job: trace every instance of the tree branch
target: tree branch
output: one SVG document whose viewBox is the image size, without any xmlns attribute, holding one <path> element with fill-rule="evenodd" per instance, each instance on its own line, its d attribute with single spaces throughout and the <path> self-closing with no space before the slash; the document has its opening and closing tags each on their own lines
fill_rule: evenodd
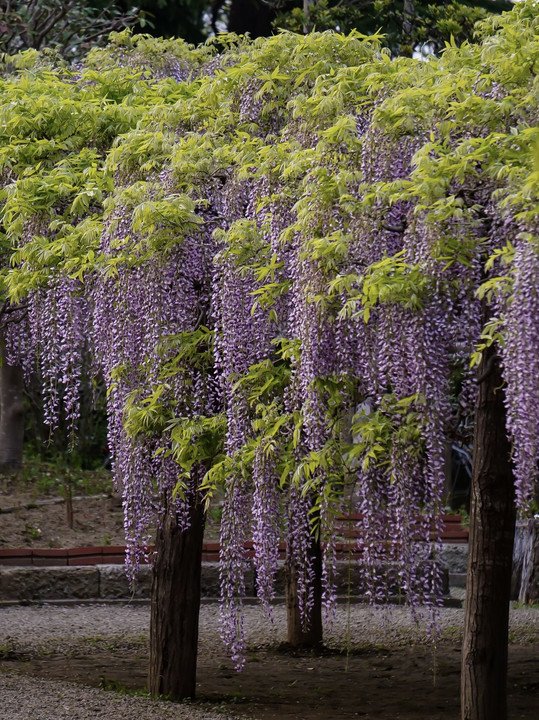
<svg viewBox="0 0 539 720">
<path fill-rule="evenodd" d="M 403 233 L 406 229 L 407 225 L 405 221 L 403 221 L 403 222 L 397 225 L 388 223 L 382 223 L 382 228 L 391 232 L 399 233 Z"/>
<path fill-rule="evenodd" d="M 494 370 L 497 357 L 497 352 L 489 357 L 484 370 L 481 374 L 476 381 L 478 385 L 482 383 L 491 375 Z"/>
<path fill-rule="evenodd" d="M 29 307 L 27 303 L 15 305 L 11 305 L 10 301 L 5 299 L 0 306 L 0 320 L 3 316 L 20 311 L 27 311 Z"/>
<path fill-rule="evenodd" d="M 68 3 L 63 7 L 44 24 L 37 35 L 37 48 L 41 47 L 41 44 L 51 30 L 56 24 L 58 22 L 64 18 L 75 5 L 74 1 Z"/>
</svg>

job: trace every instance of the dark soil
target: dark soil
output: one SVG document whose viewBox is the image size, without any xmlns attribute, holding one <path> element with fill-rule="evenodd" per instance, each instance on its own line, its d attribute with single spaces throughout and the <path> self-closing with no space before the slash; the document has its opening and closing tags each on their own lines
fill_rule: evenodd
<svg viewBox="0 0 539 720">
<path fill-rule="evenodd" d="M 123 512 L 121 498 L 112 491 L 112 480 L 108 479 L 109 491 L 94 493 L 90 487 L 90 494 L 73 494 L 73 527 L 69 528 L 66 502 L 55 485 L 49 490 L 8 481 L 0 484 L 0 547 L 19 548 L 25 547 L 40 548 L 64 548 L 125 545 Z M 206 525 L 205 541 L 212 542 L 219 538 L 219 507 L 216 511 L 211 510 Z"/>
<path fill-rule="evenodd" d="M 73 529 L 68 525 L 65 501 L 59 497 L 33 498 L 31 493 L 20 493 L 0 494 L 0 547 L 66 548 L 125 544 L 122 507 L 114 498 L 105 496 L 73 498 Z"/>
<path fill-rule="evenodd" d="M 368 648 L 348 656 L 331 654 L 315 656 L 308 654 L 291 655 L 276 649 L 259 650 L 249 653 L 244 673 L 237 674 L 224 654 L 199 658 L 198 702 L 242 717 L 260 720 L 336 720 L 361 717 L 379 720 L 419 720 L 457 720 L 459 716 L 459 679 L 460 649 L 456 644 L 444 643 L 438 649 L 434 671 L 432 650 L 428 647 Z M 86 648 L 70 657 L 52 655 L 26 661 L 11 660 L 8 666 L 30 675 L 130 691 L 141 690 L 145 688 L 147 659 L 144 651 L 120 649 L 90 651 Z M 511 719 L 536 720 L 538 707 L 539 661 L 536 645 L 510 645 L 509 710 Z"/>
</svg>

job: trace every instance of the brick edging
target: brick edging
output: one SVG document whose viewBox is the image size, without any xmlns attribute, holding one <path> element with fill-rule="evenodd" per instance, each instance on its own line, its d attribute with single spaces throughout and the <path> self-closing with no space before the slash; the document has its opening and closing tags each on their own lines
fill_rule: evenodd
<svg viewBox="0 0 539 720">
<path fill-rule="evenodd" d="M 125 561 L 126 546 L 97 546 L 93 547 L 63 548 L 0 548 L 0 566 L 14 566 L 18 567 L 31 566 L 39 567 L 64 566 L 89 566 L 107 564 L 122 565 Z M 358 552 L 354 547 L 359 531 L 353 526 L 361 517 L 356 515 L 351 515 L 339 519 L 345 540 L 334 545 L 338 557 L 358 556 Z M 443 515 L 444 529 L 442 533 L 442 542 L 449 544 L 465 544 L 468 540 L 468 528 L 462 526 L 460 515 Z M 208 542 L 203 544 L 202 562 L 216 562 L 219 558 L 220 546 L 219 542 Z M 254 547 L 252 542 L 245 543 L 246 557 L 251 559 L 254 555 Z M 285 558 L 285 544 L 280 542 L 279 549 L 280 560 Z M 149 553 L 154 549 L 150 546 Z"/>
</svg>

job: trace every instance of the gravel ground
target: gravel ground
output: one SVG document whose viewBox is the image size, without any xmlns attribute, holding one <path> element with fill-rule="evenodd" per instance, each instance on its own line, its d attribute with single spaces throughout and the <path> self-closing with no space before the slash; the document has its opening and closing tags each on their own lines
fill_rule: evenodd
<svg viewBox="0 0 539 720">
<path fill-rule="evenodd" d="M 12 651 L 18 653 L 65 653 L 82 645 L 98 646 L 114 640 L 115 645 L 139 648 L 146 643 L 149 626 L 149 605 L 57 605 L 0 607 L 0 652 Z M 83 686 L 24 677 L 9 671 L 7 663 L 3 663 L 0 674 L 0 720 L 90 720 L 102 718 L 109 720 L 163 720 L 167 719 L 196 720 L 220 720 L 233 717 L 195 707 L 175 705 Z M 332 627 L 326 630 L 327 645 L 344 646 L 348 638 L 357 639 L 363 646 L 372 643 L 394 644 L 409 643 L 412 636 L 416 642 L 428 642 L 426 630 L 418 630 L 408 609 L 392 608 L 386 613 L 375 611 L 362 605 L 353 605 L 348 608 L 339 605 Z M 266 620 L 257 606 L 247 606 L 245 620 L 250 647 L 273 645 L 284 640 L 286 619 L 284 606 L 274 608 L 272 624 Z M 514 641 L 539 641 L 539 608 L 520 608 L 511 611 L 510 634 Z M 222 654 L 222 649 L 216 639 L 219 633 L 219 613 L 217 604 L 202 605 L 200 628 L 200 654 Z M 455 639 L 462 631 L 463 609 L 445 608 L 441 612 L 442 634 Z"/>
<path fill-rule="evenodd" d="M 0 673 L 0 720 L 135 720 L 221 720 L 233 717 L 214 713 L 197 708 L 152 700 L 73 684 L 20 676 L 14 673 Z"/>
</svg>

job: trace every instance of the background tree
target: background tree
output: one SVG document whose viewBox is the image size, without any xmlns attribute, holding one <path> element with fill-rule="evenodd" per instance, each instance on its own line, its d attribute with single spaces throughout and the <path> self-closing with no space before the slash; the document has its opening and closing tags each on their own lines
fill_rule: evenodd
<svg viewBox="0 0 539 720">
<path fill-rule="evenodd" d="M 80 58 L 94 46 L 105 43 L 110 33 L 138 23 L 143 28 L 145 23 L 145 14 L 130 6 L 124 11 L 120 10 L 117 3 L 106 0 L 84 0 L 80 3 L 73 0 L 30 0 L 26 3 L 15 0 L 0 0 L 0 52 L 11 54 L 27 49 L 53 48 L 68 59 Z"/>
<path fill-rule="evenodd" d="M 169 38 L 175 37 L 184 39 L 188 42 L 196 44 L 202 42 L 207 38 L 210 27 L 210 20 L 209 15 L 211 8 L 211 0 L 141 0 L 137 5 L 143 13 L 143 18 L 147 17 L 150 22 L 146 24 L 138 23 L 135 27 L 135 32 L 150 32 L 153 36 Z M 130 10 L 131 6 L 128 0 L 119 0 L 114 4 L 121 9 L 124 14 Z"/>
<path fill-rule="evenodd" d="M 216 34 L 224 30 L 241 34 L 248 33 L 251 37 L 268 36 L 279 27 L 298 32 L 331 29 L 346 33 L 356 29 L 366 34 L 373 34 L 381 30 L 386 36 L 385 43 L 395 53 L 411 55 L 416 47 L 428 47 L 430 52 L 439 52 L 452 38 L 458 43 L 473 36 L 474 23 L 488 14 L 511 9 L 512 3 L 508 0 L 430 3 L 413 0 L 398 3 L 391 0 L 321 0 L 307 4 L 294 0 L 184 0 L 177 2 L 170 0 L 141 0 L 135 10 L 127 0 L 86 0 L 83 4 L 64 0 L 25 3 L 4 0 L 0 5 L 0 28 L 4 31 L 0 48 L 11 53 L 27 48 L 53 47 L 68 58 L 79 57 L 94 45 L 103 43 L 110 32 L 130 26 L 141 32 L 148 32 L 157 37 L 180 37 L 191 43 L 203 42 L 212 32 Z"/>
<path fill-rule="evenodd" d="M 498 13 L 511 9 L 512 3 L 506 0 L 431 3 L 419 0 L 408 0 L 397 2 L 393 0 L 324 0 L 305 2 L 301 0 L 215 0 L 185 0 L 179 3 L 161 0 L 156 3 L 141 3 L 140 7 L 152 14 L 154 28 L 148 31 L 157 36 L 180 36 L 190 42 L 201 42 L 211 30 L 216 34 L 224 29 L 241 34 L 248 33 L 251 37 L 268 36 L 280 27 L 301 33 L 314 29 L 320 31 L 331 29 L 346 33 L 356 29 L 365 34 L 373 34 L 381 30 L 386 36 L 384 43 L 395 53 L 411 55 L 415 47 L 428 46 L 431 52 L 439 52 L 452 38 L 459 44 L 466 39 L 473 39 L 474 23 L 490 13 Z M 129 5 L 123 3 L 124 11 Z"/>
<path fill-rule="evenodd" d="M 24 425 L 24 402 L 23 397 L 24 387 L 22 367 L 15 365 L 10 365 L 5 353 L 2 328 L 0 332 L 0 474 L 10 474 L 22 467 L 23 457 Z M 5 300 L 4 305 L 4 316 L 9 315 L 10 305 Z"/>
<path fill-rule="evenodd" d="M 439 53 L 447 42 L 453 40 L 459 44 L 465 40 L 472 40 L 475 23 L 490 13 L 497 13 L 511 9 L 512 3 L 508 1 L 492 2 L 443 2 L 435 4 L 418 0 L 405 0 L 399 3 L 392 0 L 346 0 L 337 2 L 322 0 L 311 2 L 307 5 L 283 0 L 269 0 L 278 13 L 273 25 L 302 33 L 306 28 L 319 30 L 332 29 L 347 33 L 354 28 L 365 34 L 373 34 L 379 31 L 385 35 L 384 44 L 396 54 L 411 56 L 416 47 L 428 47 L 429 52 Z"/>
</svg>

